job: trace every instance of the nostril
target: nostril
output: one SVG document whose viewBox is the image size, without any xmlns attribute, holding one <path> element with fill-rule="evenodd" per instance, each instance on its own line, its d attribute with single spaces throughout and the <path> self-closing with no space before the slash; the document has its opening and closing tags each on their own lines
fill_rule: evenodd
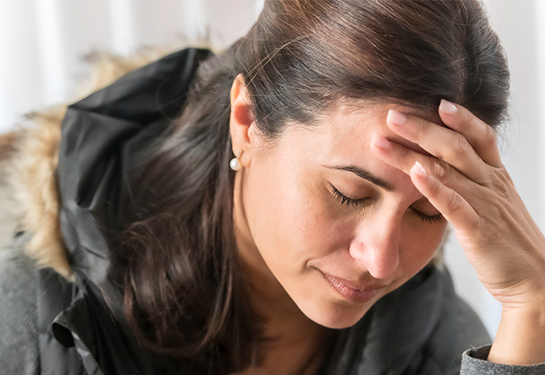
<svg viewBox="0 0 545 375">
<path fill-rule="evenodd" d="M 365 244 L 361 242 L 356 242 L 351 245 L 349 252 L 352 258 L 354 258 L 362 267 L 368 271 L 370 275 L 377 279 L 388 279 L 395 273 L 399 266 L 399 248 L 395 244 L 390 242 L 386 246 L 385 242 L 378 244 Z"/>
<path fill-rule="evenodd" d="M 368 270 L 369 272 L 374 278 L 383 280 L 390 278 L 394 274 L 397 269 L 399 265 L 399 257 L 397 252 L 389 252 L 388 255 L 384 255 L 379 257 L 375 262 L 369 265 Z"/>
</svg>

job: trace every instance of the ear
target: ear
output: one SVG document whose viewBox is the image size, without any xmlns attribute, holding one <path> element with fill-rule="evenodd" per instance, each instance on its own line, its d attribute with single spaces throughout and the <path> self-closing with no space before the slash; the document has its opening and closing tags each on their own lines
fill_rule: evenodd
<svg viewBox="0 0 545 375">
<path fill-rule="evenodd" d="M 233 152 L 236 157 L 239 157 L 242 151 L 242 156 L 238 159 L 244 167 L 249 167 L 254 154 L 260 141 L 254 119 L 254 116 L 248 91 L 241 73 L 234 80 L 230 93 L 231 112 L 230 113 L 230 131 L 232 142 Z"/>
</svg>

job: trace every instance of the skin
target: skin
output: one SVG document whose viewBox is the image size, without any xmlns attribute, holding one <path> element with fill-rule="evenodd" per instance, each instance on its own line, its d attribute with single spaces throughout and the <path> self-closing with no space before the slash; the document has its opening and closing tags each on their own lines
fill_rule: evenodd
<svg viewBox="0 0 545 375">
<path fill-rule="evenodd" d="M 525 365 L 545 362 L 545 275 L 545 238 L 529 214 L 515 188 L 513 183 L 501 161 L 494 133 L 490 127 L 461 106 L 443 101 L 438 111 L 445 128 L 416 116 L 408 116 L 400 121 L 387 121 L 388 127 L 397 134 L 427 150 L 432 156 L 424 156 L 392 143 L 387 147 L 372 146 L 373 152 L 384 161 L 410 175 L 412 182 L 449 221 L 460 243 L 483 285 L 502 305 L 502 320 L 488 358 L 492 362 L 516 365 Z"/>
<path fill-rule="evenodd" d="M 461 107 L 444 104 L 437 114 L 428 114 L 390 103 L 341 105 L 325 114 L 311 128 L 289 123 L 279 138 L 271 142 L 263 137 L 255 126 L 245 86 L 238 76 L 231 91 L 231 132 L 234 155 L 239 155 L 243 168 L 235 176 L 234 221 L 241 262 L 249 286 L 253 306 L 266 320 L 265 335 L 273 340 L 262 348 L 265 362 L 245 373 L 314 373 L 319 363 L 315 359 L 329 328 L 344 328 L 353 325 L 382 297 L 410 279 L 432 259 L 444 236 L 448 219 L 484 285 L 504 306 L 504 317 L 489 359 L 496 362 L 524 364 L 545 361 L 545 349 L 534 344 L 538 334 L 545 334 L 545 311 L 541 308 L 545 293 L 545 281 L 541 271 L 545 265 L 545 240 L 526 211 L 500 161 L 494 135 L 490 128 Z M 364 289 L 372 295 L 365 301 L 354 301 L 338 292 L 327 279 L 326 274 L 341 282 L 343 288 Z M 331 166 L 355 166 L 372 175 L 371 181 L 346 170 L 335 169 Z M 334 189 L 359 203 L 345 204 Z"/>
</svg>

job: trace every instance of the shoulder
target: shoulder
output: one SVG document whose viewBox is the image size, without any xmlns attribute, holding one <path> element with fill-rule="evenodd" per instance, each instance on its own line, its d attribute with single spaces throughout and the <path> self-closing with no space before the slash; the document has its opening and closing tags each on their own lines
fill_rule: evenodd
<svg viewBox="0 0 545 375">
<path fill-rule="evenodd" d="M 37 288 L 38 272 L 34 262 L 22 253 L 19 244 L 23 239 L 17 238 L 14 244 L 6 248 L 0 250 L 0 298 L 1 302 L 0 307 L 0 364 L 3 374 L 36 374 L 39 358 L 39 350 L 37 320 Z"/>
</svg>

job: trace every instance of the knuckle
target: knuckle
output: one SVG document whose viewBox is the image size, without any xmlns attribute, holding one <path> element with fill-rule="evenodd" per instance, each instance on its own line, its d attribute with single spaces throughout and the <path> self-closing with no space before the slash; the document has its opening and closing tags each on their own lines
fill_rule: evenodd
<svg viewBox="0 0 545 375">
<path fill-rule="evenodd" d="M 451 193 L 447 203 L 447 208 L 449 212 L 453 213 L 461 211 L 463 208 L 463 201 L 460 195 L 454 192 Z"/>
<path fill-rule="evenodd" d="M 462 116 L 465 123 L 469 124 L 474 125 L 475 122 L 477 118 L 476 117 L 472 112 L 466 109 L 462 111 Z"/>
<path fill-rule="evenodd" d="M 496 145 L 497 139 L 497 135 L 496 131 L 490 126 L 485 124 L 484 123 L 485 129 L 484 141 L 485 141 L 487 145 Z"/>
<path fill-rule="evenodd" d="M 455 136 L 452 146 L 452 157 L 456 158 L 457 157 L 461 155 L 465 154 L 469 152 L 469 144 L 466 138 L 461 134 L 457 133 Z"/>
<path fill-rule="evenodd" d="M 444 181 L 449 177 L 450 173 L 450 169 L 446 164 L 446 163 L 440 160 L 438 160 L 434 163 L 432 163 L 432 167 L 431 169 L 433 176 L 439 180 L 440 181 Z"/>
<path fill-rule="evenodd" d="M 403 147 L 399 147 L 398 151 L 399 153 L 399 157 L 403 160 L 409 160 L 411 155 L 412 155 L 408 148 Z"/>
<path fill-rule="evenodd" d="M 513 184 L 512 178 L 510 176 L 508 172 L 504 166 L 501 167 L 497 169 L 497 170 L 502 179 L 510 184 Z"/>
<path fill-rule="evenodd" d="M 432 126 L 433 125 L 429 122 L 422 119 L 419 119 L 418 124 L 419 124 L 418 129 L 418 133 L 421 134 L 425 134 L 429 131 Z"/>
<path fill-rule="evenodd" d="M 441 184 L 436 181 L 435 183 L 431 184 L 430 189 L 430 194 L 433 196 L 439 196 L 441 191 Z"/>
<path fill-rule="evenodd" d="M 513 182 L 510 176 L 507 172 L 505 168 L 501 168 L 490 174 L 488 184 L 489 188 L 493 191 L 500 197 L 505 198 L 510 198 L 511 194 Z"/>
</svg>

